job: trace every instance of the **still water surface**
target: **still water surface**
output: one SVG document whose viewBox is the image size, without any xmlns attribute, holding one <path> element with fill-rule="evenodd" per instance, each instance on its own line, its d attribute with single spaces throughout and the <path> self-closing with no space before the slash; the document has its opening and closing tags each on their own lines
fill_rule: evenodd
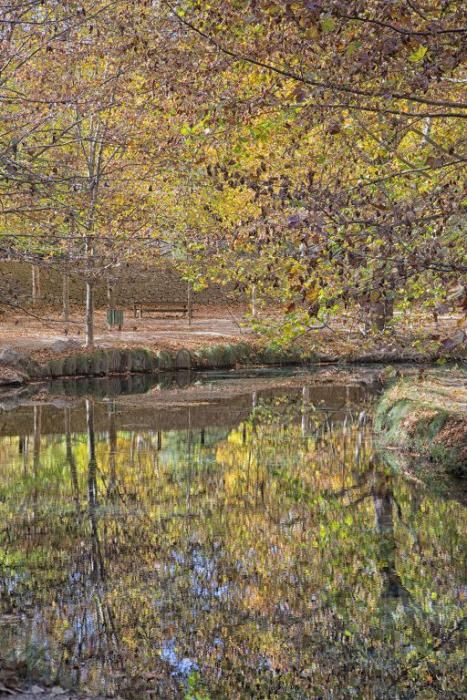
<svg viewBox="0 0 467 700">
<path fill-rule="evenodd" d="M 378 451 L 372 431 L 372 411 L 379 394 L 371 375 L 334 374 L 336 379 L 300 372 L 165 377 L 161 383 L 140 378 L 123 386 L 117 381 L 55 385 L 53 403 L 31 399 L 0 414 L 0 662 L 20 663 L 30 678 L 86 691 L 133 698 L 423 698 L 462 698 L 464 576 L 464 508 L 460 498 L 447 498 L 394 467 L 393 456 Z"/>
</svg>

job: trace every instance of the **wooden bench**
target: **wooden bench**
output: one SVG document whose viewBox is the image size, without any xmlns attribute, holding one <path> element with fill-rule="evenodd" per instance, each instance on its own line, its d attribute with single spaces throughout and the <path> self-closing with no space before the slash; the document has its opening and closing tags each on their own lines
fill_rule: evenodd
<svg viewBox="0 0 467 700">
<path fill-rule="evenodd" d="M 181 314 L 186 317 L 193 312 L 193 307 L 188 305 L 186 302 L 146 302 L 134 301 L 134 318 L 138 317 L 142 318 L 144 313 L 173 314 Z"/>
</svg>

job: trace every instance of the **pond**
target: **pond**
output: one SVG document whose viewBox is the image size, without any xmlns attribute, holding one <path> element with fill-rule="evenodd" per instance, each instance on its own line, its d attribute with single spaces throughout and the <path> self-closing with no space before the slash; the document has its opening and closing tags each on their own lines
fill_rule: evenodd
<svg viewBox="0 0 467 700">
<path fill-rule="evenodd" d="M 88 693 L 131 698 L 179 698 L 205 700 L 212 698 L 462 698 L 464 578 L 464 506 L 461 497 L 444 498 L 409 474 L 395 470 L 377 444 L 372 428 L 372 412 L 379 394 L 378 370 L 352 373 L 335 370 L 321 372 L 288 371 L 166 376 L 155 380 L 59 383 L 0 411 L 0 664 L 16 665 L 31 682 L 54 683 Z"/>
</svg>

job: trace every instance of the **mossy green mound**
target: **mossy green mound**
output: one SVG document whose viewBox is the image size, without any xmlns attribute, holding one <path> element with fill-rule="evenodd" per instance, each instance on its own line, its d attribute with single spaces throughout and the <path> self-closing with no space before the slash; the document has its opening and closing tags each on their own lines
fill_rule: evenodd
<svg viewBox="0 0 467 700">
<path fill-rule="evenodd" d="M 447 382 L 433 380 L 421 381 L 406 379 L 391 386 L 379 402 L 375 416 L 375 426 L 378 436 L 378 442 L 382 447 L 399 448 L 403 452 L 409 453 L 413 461 L 423 459 L 456 476 L 467 476 L 467 391 L 463 374 L 451 377 Z"/>
<path fill-rule="evenodd" d="M 209 345 L 194 352 L 184 348 L 177 351 L 161 350 L 157 353 L 147 348 L 96 348 L 92 350 L 81 350 L 59 357 L 55 356 L 41 365 L 35 363 L 30 377 L 38 378 L 83 377 L 105 376 L 114 374 L 149 373 L 159 370 L 169 372 L 175 370 L 208 369 L 231 369 L 241 366 L 301 364 L 311 359 L 302 357 L 299 351 L 271 347 L 257 348 L 245 342 L 230 344 Z"/>
<path fill-rule="evenodd" d="M 158 366 L 160 370 L 165 371 L 172 371 L 175 367 L 175 358 L 173 354 L 165 350 L 161 350 L 158 354 L 157 358 L 158 362 Z"/>
<path fill-rule="evenodd" d="M 235 367 L 237 361 L 233 345 L 212 345 L 195 352 L 195 357 L 196 365 L 201 368 L 228 368 Z"/>
<path fill-rule="evenodd" d="M 65 357 L 53 358 L 41 367 L 36 376 L 57 378 L 75 376 L 104 376 L 109 374 L 144 373 L 155 371 L 158 366 L 158 360 L 156 354 L 145 348 L 127 349 L 116 348 L 108 349 L 99 348 L 92 351 L 75 353 Z"/>
<path fill-rule="evenodd" d="M 257 364 L 274 365 L 287 365 L 300 364 L 304 361 L 298 350 L 267 346 L 258 351 L 257 356 Z"/>
<path fill-rule="evenodd" d="M 299 364 L 303 362 L 303 359 L 298 351 L 279 348 L 274 348 L 268 347 L 257 349 L 243 342 L 238 344 L 215 345 L 197 350 L 194 356 L 194 360 L 197 367 L 206 369 L 211 368 L 232 368 L 243 365 L 282 365 Z"/>
</svg>

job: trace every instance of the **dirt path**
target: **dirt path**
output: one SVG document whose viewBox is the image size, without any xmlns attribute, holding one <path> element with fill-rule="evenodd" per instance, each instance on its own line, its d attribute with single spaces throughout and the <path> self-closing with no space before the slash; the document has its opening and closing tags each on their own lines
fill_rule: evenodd
<svg viewBox="0 0 467 700">
<path fill-rule="evenodd" d="M 95 344 L 102 347 L 141 345 L 171 349 L 185 347 L 193 349 L 207 344 L 236 342 L 250 335 L 243 321 L 243 308 L 236 309 L 233 315 L 227 308 L 200 308 L 189 327 L 187 319 L 177 318 L 156 318 L 152 317 L 134 318 L 131 311 L 126 311 L 123 331 L 114 330 L 109 331 L 106 326 L 106 314 L 102 311 L 96 311 Z M 25 314 L 8 317 L 0 320 L 0 349 L 8 347 L 25 352 L 32 352 L 48 348 L 58 340 L 74 340 L 78 343 L 84 344 L 82 317 L 75 313 L 67 327 L 63 322 L 41 321 Z"/>
</svg>

